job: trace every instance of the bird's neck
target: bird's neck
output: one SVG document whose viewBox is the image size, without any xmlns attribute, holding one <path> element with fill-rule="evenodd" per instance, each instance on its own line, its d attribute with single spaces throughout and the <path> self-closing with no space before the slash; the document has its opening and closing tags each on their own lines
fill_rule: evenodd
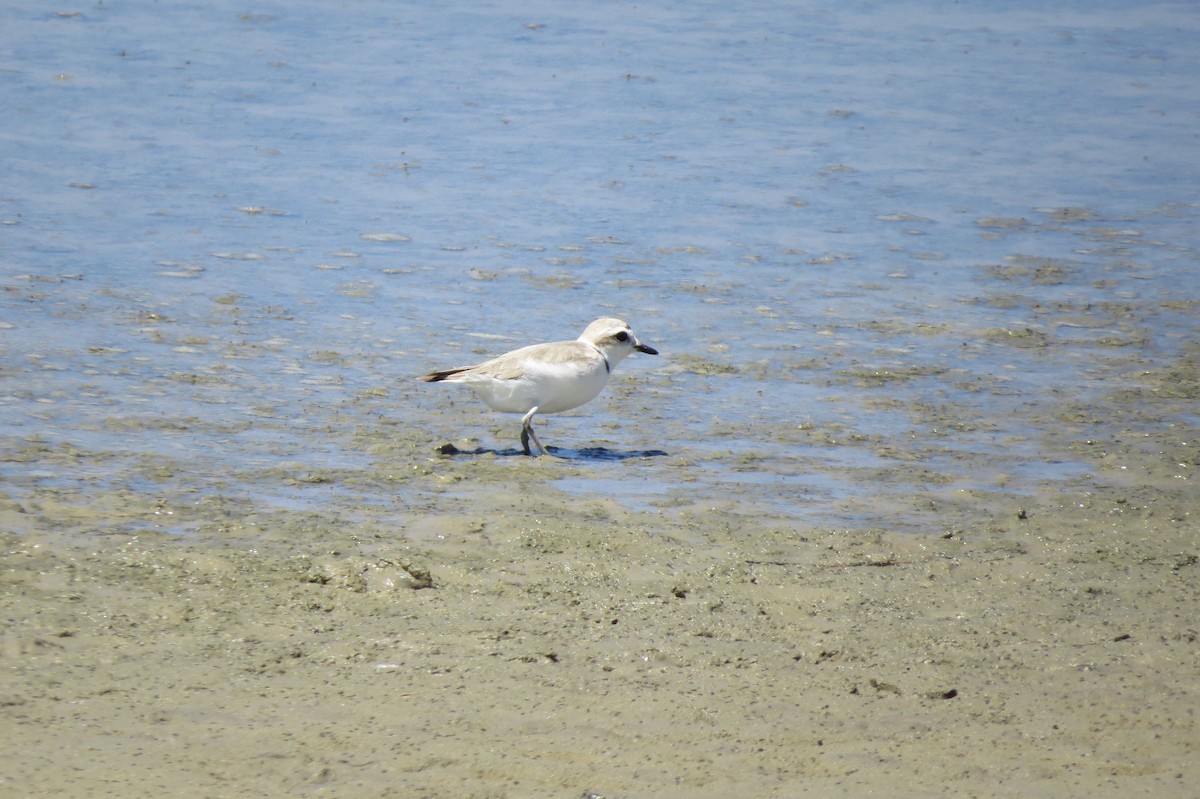
<svg viewBox="0 0 1200 799">
<path fill-rule="evenodd" d="M 602 349 L 593 343 L 585 340 L 584 343 L 593 348 L 600 355 L 603 360 L 607 374 L 611 374 L 612 368 L 612 364 L 606 352 Z"/>
</svg>

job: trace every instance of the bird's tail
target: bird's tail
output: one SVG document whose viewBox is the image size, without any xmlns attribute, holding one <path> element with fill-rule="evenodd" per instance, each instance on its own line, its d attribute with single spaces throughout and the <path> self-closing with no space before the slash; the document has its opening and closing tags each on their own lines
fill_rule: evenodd
<svg viewBox="0 0 1200 799">
<path fill-rule="evenodd" d="M 435 371 L 419 377 L 419 380 L 425 382 L 440 382 L 465 371 L 469 367 L 464 367 L 445 370 Z"/>
</svg>

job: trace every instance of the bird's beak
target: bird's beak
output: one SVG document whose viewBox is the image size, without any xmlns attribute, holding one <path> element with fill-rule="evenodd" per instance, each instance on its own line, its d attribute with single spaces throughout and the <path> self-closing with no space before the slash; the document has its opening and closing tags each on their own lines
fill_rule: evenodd
<svg viewBox="0 0 1200 799">
<path fill-rule="evenodd" d="M 655 355 L 659 354 L 657 350 L 639 342 L 633 347 L 638 351 L 646 354 Z"/>
</svg>

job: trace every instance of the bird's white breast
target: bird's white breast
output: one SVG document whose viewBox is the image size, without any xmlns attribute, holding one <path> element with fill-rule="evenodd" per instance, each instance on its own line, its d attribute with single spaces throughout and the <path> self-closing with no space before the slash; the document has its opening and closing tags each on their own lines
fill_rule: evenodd
<svg viewBox="0 0 1200 799">
<path fill-rule="evenodd" d="M 566 369 L 563 364 L 550 364 L 543 368 L 531 368 L 527 377 L 534 385 L 539 413 L 555 413 L 571 409 L 584 404 L 596 397 L 607 383 L 609 374 L 601 356 L 586 368 Z"/>
</svg>

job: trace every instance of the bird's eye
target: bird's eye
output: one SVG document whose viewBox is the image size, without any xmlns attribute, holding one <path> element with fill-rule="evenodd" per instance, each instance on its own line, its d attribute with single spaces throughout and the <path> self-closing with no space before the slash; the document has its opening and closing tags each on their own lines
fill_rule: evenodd
<svg viewBox="0 0 1200 799">
<path fill-rule="evenodd" d="M 629 337 L 627 332 L 621 331 L 614 335 L 617 341 L 623 342 L 627 341 Z"/>
</svg>

